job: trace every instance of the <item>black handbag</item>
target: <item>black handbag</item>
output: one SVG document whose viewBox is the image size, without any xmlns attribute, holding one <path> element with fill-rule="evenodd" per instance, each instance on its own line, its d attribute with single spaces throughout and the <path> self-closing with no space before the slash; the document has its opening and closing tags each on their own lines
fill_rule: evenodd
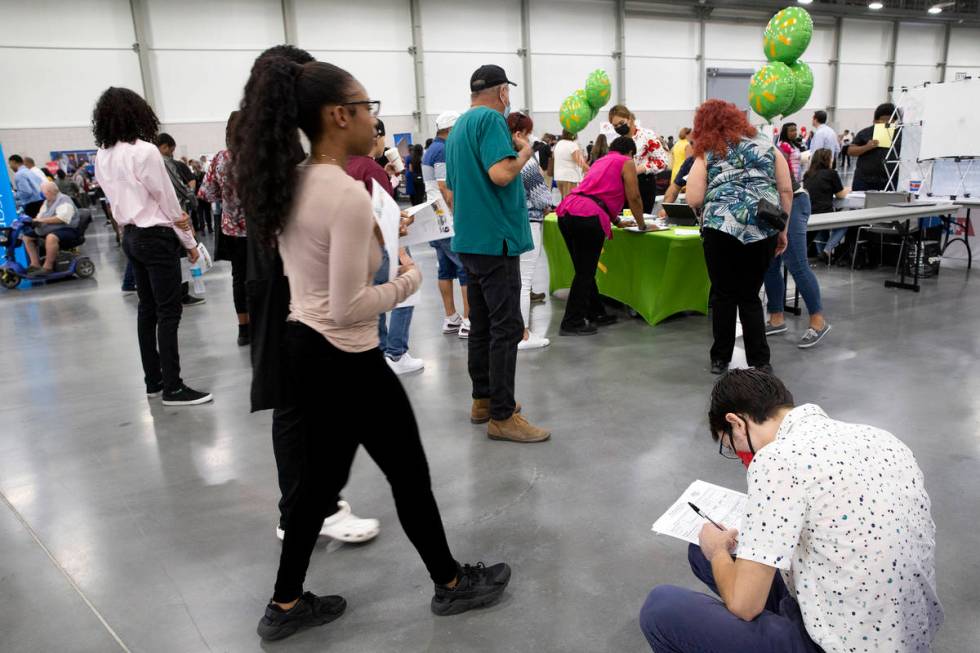
<svg viewBox="0 0 980 653">
<path fill-rule="evenodd" d="M 760 222 L 780 232 L 785 231 L 789 216 L 779 207 L 764 199 L 760 199 L 757 206 L 757 217 Z"/>
</svg>

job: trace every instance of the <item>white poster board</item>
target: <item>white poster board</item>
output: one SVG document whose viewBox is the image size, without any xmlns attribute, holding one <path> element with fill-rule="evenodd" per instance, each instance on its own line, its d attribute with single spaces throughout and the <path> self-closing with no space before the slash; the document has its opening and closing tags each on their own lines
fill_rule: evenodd
<svg viewBox="0 0 980 653">
<path fill-rule="evenodd" d="M 921 142 L 918 159 L 923 160 L 952 157 L 980 157 L 980 130 L 976 116 L 977 109 L 980 105 L 980 80 L 964 80 L 944 83 L 932 84 L 913 91 L 922 98 L 922 127 Z M 909 117 L 905 116 L 904 120 L 908 123 Z"/>
<path fill-rule="evenodd" d="M 397 204 L 391 196 L 381 188 L 379 184 L 374 184 L 372 194 L 373 205 L 376 221 L 380 229 L 385 242 L 385 247 L 389 260 L 389 281 L 396 278 L 399 265 L 399 231 L 401 212 Z M 419 292 L 417 291 L 395 308 L 414 306 L 418 303 Z"/>
</svg>

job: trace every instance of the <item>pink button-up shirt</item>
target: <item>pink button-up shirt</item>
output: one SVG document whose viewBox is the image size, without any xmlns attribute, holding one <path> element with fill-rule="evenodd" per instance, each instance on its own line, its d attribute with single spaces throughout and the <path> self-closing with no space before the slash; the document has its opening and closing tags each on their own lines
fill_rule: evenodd
<svg viewBox="0 0 980 653">
<path fill-rule="evenodd" d="M 192 233 L 179 228 L 174 223 L 182 218 L 182 212 L 175 191 L 158 148 L 147 141 L 138 140 L 133 143 L 119 142 L 111 147 L 99 150 L 95 162 L 95 176 L 109 201 L 117 224 L 124 225 L 132 224 L 140 228 L 159 226 L 172 227 L 186 250 L 198 246 Z"/>
</svg>

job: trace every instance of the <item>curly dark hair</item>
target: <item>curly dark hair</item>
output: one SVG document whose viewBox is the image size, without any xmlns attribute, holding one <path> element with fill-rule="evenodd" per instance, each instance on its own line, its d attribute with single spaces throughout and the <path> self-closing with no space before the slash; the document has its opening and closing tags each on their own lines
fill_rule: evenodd
<svg viewBox="0 0 980 653">
<path fill-rule="evenodd" d="M 636 142 L 633 138 L 626 136 L 619 136 L 608 146 L 608 150 L 616 152 L 628 156 L 635 156 L 637 152 Z M 593 151 L 595 154 L 595 148 L 599 147 L 598 139 Z M 601 134 L 599 138 L 604 138 Z"/>
<path fill-rule="evenodd" d="M 130 89 L 118 87 L 109 87 L 96 102 L 92 119 L 93 133 L 97 147 L 109 148 L 119 142 L 133 143 L 137 140 L 143 140 L 154 143 L 159 127 L 159 120 L 151 107 L 142 97 Z"/>
<path fill-rule="evenodd" d="M 253 68 L 253 74 L 246 87 L 248 95 L 243 101 L 239 114 L 233 153 L 236 185 L 243 212 L 255 226 L 257 235 L 264 244 L 272 245 L 284 227 L 292 201 L 297 178 L 296 151 L 302 151 L 298 130 L 302 130 L 312 144 L 319 139 L 323 127 L 321 110 L 325 105 L 342 103 L 349 99 L 351 87 L 356 82 L 350 73 L 334 65 L 315 61 L 301 65 L 282 57 L 273 56 Z"/>
</svg>

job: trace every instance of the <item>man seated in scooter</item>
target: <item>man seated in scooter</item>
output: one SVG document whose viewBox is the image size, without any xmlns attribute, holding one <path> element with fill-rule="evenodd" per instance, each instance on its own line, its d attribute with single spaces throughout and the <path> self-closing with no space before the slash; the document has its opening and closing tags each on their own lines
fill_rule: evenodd
<svg viewBox="0 0 980 653">
<path fill-rule="evenodd" d="M 72 199 L 59 191 L 58 187 L 54 182 L 48 181 L 41 184 L 41 190 L 45 200 L 31 226 L 25 229 L 21 235 L 30 263 L 28 274 L 49 274 L 53 272 L 62 240 L 76 241 L 79 237 L 77 229 L 79 218 L 78 212 Z M 40 260 L 37 242 L 39 238 L 44 238 L 45 256 L 43 267 Z"/>
</svg>

